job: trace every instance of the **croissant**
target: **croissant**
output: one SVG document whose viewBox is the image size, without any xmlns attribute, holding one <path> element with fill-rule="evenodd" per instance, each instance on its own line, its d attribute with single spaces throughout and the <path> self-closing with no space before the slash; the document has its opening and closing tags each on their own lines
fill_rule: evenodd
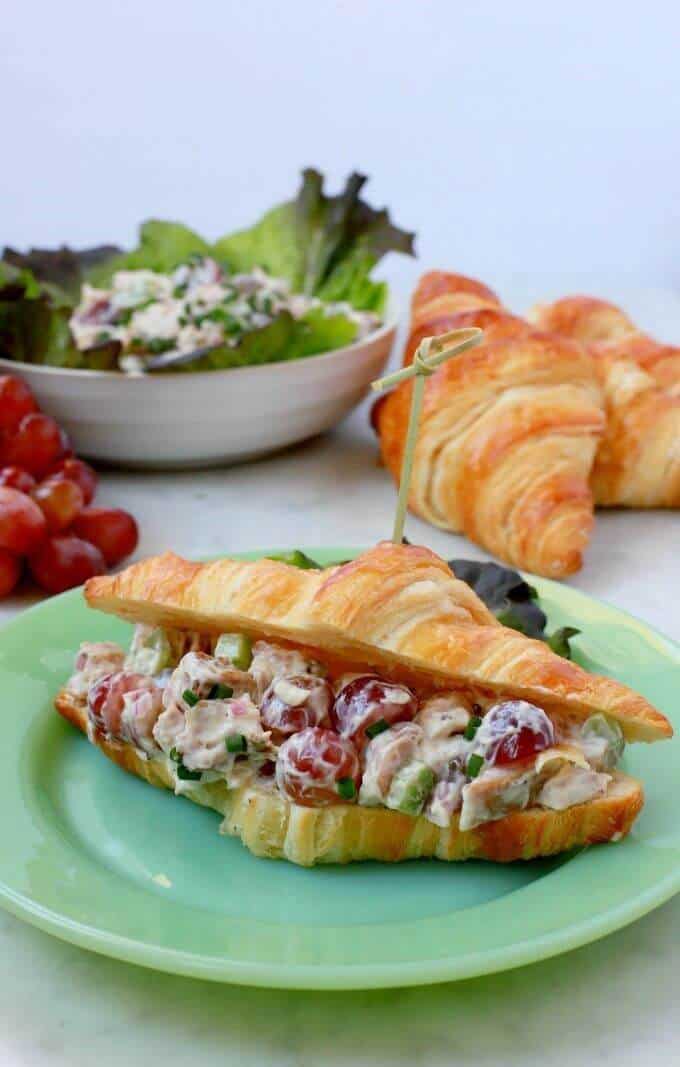
<svg viewBox="0 0 680 1067">
<path fill-rule="evenodd" d="M 657 383 L 676 395 L 680 395 L 680 347 L 662 344 L 640 331 L 622 310 L 610 303 L 599 299 L 583 296 L 575 296 L 561 299 L 551 304 L 537 306 L 529 312 L 528 318 L 545 329 L 554 331 L 584 344 L 597 346 L 596 351 L 604 351 L 618 358 L 626 358 L 633 361 L 650 374 Z"/>
<path fill-rule="evenodd" d="M 272 560 L 191 563 L 170 553 L 136 564 L 118 575 L 88 581 L 85 598 L 92 607 L 138 622 L 161 646 L 165 627 L 196 634 L 205 648 L 225 631 L 244 633 L 281 656 L 309 656 L 326 670 L 326 679 L 305 677 L 321 687 L 342 686 L 343 672 L 371 672 L 369 681 L 406 690 L 411 706 L 409 724 L 370 720 L 378 727 L 360 759 L 364 783 L 369 779 L 370 749 L 402 731 L 423 737 L 425 726 L 416 726 L 433 695 L 469 722 L 465 704 L 492 718 L 499 699 L 512 714 L 524 715 L 555 732 L 533 755 L 523 754 L 514 770 L 506 768 L 516 792 L 500 807 L 499 767 L 474 775 L 476 802 L 489 805 L 471 821 L 464 806 L 438 822 L 418 798 L 412 809 L 369 801 L 346 792 L 314 802 L 291 798 L 279 770 L 293 736 L 270 755 L 276 762 L 276 778 L 259 774 L 256 747 L 225 745 L 218 728 L 233 719 L 243 731 L 251 708 L 262 745 L 269 744 L 261 726 L 268 690 L 259 708 L 236 694 L 200 694 L 199 685 L 213 686 L 211 671 L 227 672 L 232 686 L 254 678 L 223 659 L 196 652 L 182 659 L 168 681 L 161 718 L 169 716 L 177 737 L 160 748 L 159 718 L 150 735 L 153 679 L 130 674 L 122 713 L 115 705 L 115 685 L 122 691 L 125 674 L 111 675 L 101 657 L 116 655 L 116 645 L 83 645 L 98 656 L 100 672 L 86 689 L 75 675 L 57 696 L 56 709 L 118 765 L 157 786 L 169 788 L 223 814 L 222 832 L 240 837 L 253 853 L 303 864 L 374 859 L 390 861 L 429 856 L 452 861 L 474 857 L 503 861 L 546 855 L 579 845 L 618 838 L 629 830 L 644 801 L 640 784 L 615 768 L 625 740 L 651 742 L 673 735 L 667 719 L 641 696 L 614 680 L 594 675 L 552 653 L 546 645 L 500 625 L 472 590 L 428 549 L 383 543 L 347 564 L 325 570 L 300 570 Z M 215 770 L 189 773 L 170 744 L 179 745 L 181 760 L 189 760 L 185 725 L 193 712 L 201 754 Z M 309 760 L 304 774 L 314 782 L 334 774 L 334 764 Z M 546 784 L 559 785 L 560 774 L 573 775 L 561 801 L 542 793 Z M 227 752 L 242 752 L 238 780 L 231 782 Z M 282 691 L 293 689 L 292 703 L 300 701 L 300 675 L 286 681 Z M 202 672 L 193 690 L 187 662 L 193 658 Z M 574 776 L 588 784 L 588 795 L 574 796 Z M 518 797 L 516 785 L 531 779 L 533 792 Z M 594 714 L 601 732 L 583 733 Z M 423 749 L 421 758 L 433 760 L 432 749 Z M 389 773 L 396 778 L 400 766 L 392 762 Z"/>
<path fill-rule="evenodd" d="M 413 326 L 405 351 L 405 362 L 410 362 L 422 337 L 462 326 L 477 325 L 485 330 L 484 344 L 444 364 L 427 380 L 419 435 L 415 451 L 409 503 L 411 510 L 435 525 L 464 534 L 503 560 L 539 574 L 559 579 L 579 569 L 593 523 L 593 501 L 589 480 L 596 450 L 604 430 L 602 397 L 592 359 L 577 343 L 539 331 L 502 308 L 494 294 L 479 283 L 437 271 L 424 276 L 415 292 Z M 377 402 L 372 415 L 384 462 L 397 482 L 400 474 L 413 384 L 406 382 Z M 465 304 L 477 299 L 478 306 L 461 310 L 460 296 Z"/>
<path fill-rule="evenodd" d="M 598 451 L 592 477 L 592 483 L 596 504 L 603 506 L 652 507 L 680 508 L 680 350 L 660 345 L 638 333 L 624 314 L 612 305 L 586 297 L 573 297 L 535 308 L 530 314 L 533 321 L 542 327 L 576 339 L 586 345 L 593 358 L 602 387 L 607 417 L 606 430 Z M 672 383 L 674 373 L 677 392 L 663 386 Z"/>
</svg>

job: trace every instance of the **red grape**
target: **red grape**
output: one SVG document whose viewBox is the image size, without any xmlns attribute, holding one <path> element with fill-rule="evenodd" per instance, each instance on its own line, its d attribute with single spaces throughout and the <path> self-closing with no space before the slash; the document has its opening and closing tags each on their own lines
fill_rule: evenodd
<svg viewBox="0 0 680 1067">
<path fill-rule="evenodd" d="M 0 486 L 0 547 L 18 555 L 30 555 L 40 548 L 47 535 L 47 523 L 41 510 L 31 498 L 16 489 Z"/>
<path fill-rule="evenodd" d="M 19 557 L 4 549 L 0 549 L 0 598 L 8 595 L 14 589 L 18 582 L 21 575 L 22 566 Z"/>
<path fill-rule="evenodd" d="M 350 738 L 361 746 L 367 742 L 366 728 L 382 720 L 389 725 L 398 722 L 412 720 L 417 712 L 417 699 L 406 686 L 384 681 L 374 676 L 366 675 L 354 679 L 343 686 L 336 696 L 331 714 L 333 726 L 342 737 Z"/>
<path fill-rule="evenodd" d="M 276 769 L 276 779 L 278 787 L 285 796 L 295 803 L 307 806 L 325 806 L 344 803 L 355 800 L 358 794 L 361 776 L 359 758 L 355 747 L 348 739 L 340 737 L 333 731 L 316 727 L 311 727 L 294 734 L 286 740 L 279 750 Z"/>
<path fill-rule="evenodd" d="M 23 493 L 29 494 L 36 484 L 35 480 L 31 474 L 21 468 L 14 466 L 7 466 L 0 469 L 0 486 L 4 486 L 16 489 Z"/>
<path fill-rule="evenodd" d="M 29 388 L 21 379 L 8 375 L 2 375 L 0 379 L 0 431 L 7 433 L 13 433 L 25 415 L 38 411 L 38 405 Z"/>
<path fill-rule="evenodd" d="M 135 520 L 129 513 L 121 509 L 113 509 L 93 507 L 82 510 L 75 520 L 73 528 L 76 535 L 88 541 L 99 549 L 108 565 L 112 566 L 133 552 L 138 543 L 138 528 Z"/>
<path fill-rule="evenodd" d="M 69 450 L 69 440 L 53 418 L 41 413 L 30 413 L 23 417 L 15 433 L 4 442 L 2 456 L 4 463 L 22 467 L 37 478 L 42 478 L 53 464 Z"/>
<path fill-rule="evenodd" d="M 69 479 L 56 477 L 48 479 L 40 483 L 32 493 L 33 498 L 38 504 L 45 515 L 50 533 L 59 533 L 67 529 L 84 507 L 84 497 L 79 485 Z"/>
<path fill-rule="evenodd" d="M 60 460 L 49 471 L 49 478 L 64 477 L 78 484 L 83 494 L 85 505 L 89 505 L 95 496 L 98 480 L 96 472 L 88 463 L 76 458 L 68 457 Z"/>
<path fill-rule="evenodd" d="M 152 690 L 156 688 L 151 678 L 136 673 L 122 671 L 105 675 L 92 685 L 88 694 L 88 713 L 90 720 L 96 728 L 113 735 L 119 735 L 121 727 L 121 716 L 124 706 L 124 697 L 126 693 L 139 690 Z"/>
<path fill-rule="evenodd" d="M 329 712 L 333 701 L 333 692 L 329 683 L 324 679 L 308 674 L 275 679 L 265 692 L 260 708 L 262 721 L 267 729 L 272 731 L 274 742 L 279 743 L 286 737 L 307 727 L 330 726 Z"/>
<path fill-rule="evenodd" d="M 39 585 L 49 593 L 54 594 L 81 584 L 91 577 L 106 572 L 106 564 L 103 556 L 97 547 L 75 536 L 55 536 L 48 539 L 40 550 L 30 558 L 29 563 L 32 574 Z"/>
<path fill-rule="evenodd" d="M 514 700 L 500 703 L 491 708 L 484 717 L 477 736 L 486 743 L 485 761 L 491 764 L 503 765 L 520 760 L 527 759 L 555 744 L 554 726 L 546 714 L 542 709 L 522 700 Z"/>
</svg>

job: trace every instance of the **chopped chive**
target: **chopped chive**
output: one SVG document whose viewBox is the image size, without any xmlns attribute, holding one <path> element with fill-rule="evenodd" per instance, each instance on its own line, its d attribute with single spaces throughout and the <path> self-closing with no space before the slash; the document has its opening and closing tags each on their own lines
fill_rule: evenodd
<svg viewBox="0 0 680 1067">
<path fill-rule="evenodd" d="M 247 749 L 247 745 L 246 738 L 241 734 L 233 734 L 226 737 L 226 748 L 229 753 L 244 753 Z"/>
<path fill-rule="evenodd" d="M 199 697 L 191 690 L 188 689 L 183 692 L 182 697 L 184 701 L 192 707 L 196 705 L 199 701 Z"/>
<path fill-rule="evenodd" d="M 233 688 L 222 683 L 218 683 L 214 685 L 210 691 L 208 699 L 227 699 L 233 697 Z"/>
<path fill-rule="evenodd" d="M 179 779 L 184 780 L 194 780 L 192 781 L 200 780 L 202 776 L 202 772 L 189 770 L 181 761 L 177 766 L 176 772 Z"/>
<path fill-rule="evenodd" d="M 337 781 L 337 792 L 343 799 L 350 800 L 356 798 L 356 786 L 354 780 L 350 777 L 343 777 Z"/>
<path fill-rule="evenodd" d="M 467 776 L 472 779 L 476 778 L 479 774 L 485 761 L 482 756 L 477 754 L 472 754 L 468 760 L 466 770 Z"/>
<path fill-rule="evenodd" d="M 389 725 L 385 719 L 381 718 L 367 727 L 365 731 L 366 735 L 371 739 L 377 736 L 383 732 L 389 729 Z"/>
<path fill-rule="evenodd" d="M 481 717 L 472 715 L 465 728 L 463 736 L 467 740 L 473 740 L 482 721 Z"/>
<path fill-rule="evenodd" d="M 321 569 L 321 565 L 313 560 L 298 548 L 291 551 L 274 554 L 267 557 L 268 559 L 286 563 L 301 569 Z"/>
<path fill-rule="evenodd" d="M 202 772 L 189 770 L 182 762 L 182 756 L 179 752 L 176 747 L 172 747 L 169 754 L 170 759 L 177 763 L 176 773 L 178 778 L 182 780 L 198 780 L 202 777 Z"/>
</svg>

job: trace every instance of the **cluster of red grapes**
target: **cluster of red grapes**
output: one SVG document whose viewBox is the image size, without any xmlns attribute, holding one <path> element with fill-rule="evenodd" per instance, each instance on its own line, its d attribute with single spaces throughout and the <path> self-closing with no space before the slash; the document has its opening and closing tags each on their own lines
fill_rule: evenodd
<svg viewBox="0 0 680 1067">
<path fill-rule="evenodd" d="M 67 436 L 54 419 L 40 411 L 32 393 L 22 380 L 6 374 L 0 377 L 0 597 L 8 595 L 19 582 L 26 564 L 35 581 L 48 593 L 54 594 L 80 584 L 90 577 L 102 573 L 135 550 L 138 539 L 137 523 L 130 514 L 120 509 L 91 507 L 97 485 L 97 474 L 88 464 L 74 457 Z"/>
</svg>

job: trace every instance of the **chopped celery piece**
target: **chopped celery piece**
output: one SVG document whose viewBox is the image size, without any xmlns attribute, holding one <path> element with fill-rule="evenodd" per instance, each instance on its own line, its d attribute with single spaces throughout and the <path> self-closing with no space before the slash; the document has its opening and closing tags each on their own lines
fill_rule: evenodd
<svg viewBox="0 0 680 1067">
<path fill-rule="evenodd" d="M 231 633 L 226 633 L 219 636 L 214 653 L 216 657 L 229 659 L 235 668 L 246 671 L 252 662 L 252 644 L 249 638 L 243 634 Z"/>
<path fill-rule="evenodd" d="M 159 627 L 151 627 L 141 624 L 136 627 L 131 646 L 125 662 L 125 668 L 130 671 L 153 676 L 172 665 L 172 650 L 167 637 L 163 629 Z"/>
<path fill-rule="evenodd" d="M 597 713 L 587 720 L 582 729 L 582 736 L 587 741 L 593 739 L 602 741 L 602 764 L 609 769 L 615 767 L 623 754 L 625 747 L 625 741 L 620 725 L 612 718 L 603 713 Z"/>
<path fill-rule="evenodd" d="M 434 785 L 434 773 L 427 765 L 419 761 L 413 761 L 400 769 L 395 775 L 390 786 L 386 802 L 388 807 L 410 815 L 419 815 Z"/>
</svg>

